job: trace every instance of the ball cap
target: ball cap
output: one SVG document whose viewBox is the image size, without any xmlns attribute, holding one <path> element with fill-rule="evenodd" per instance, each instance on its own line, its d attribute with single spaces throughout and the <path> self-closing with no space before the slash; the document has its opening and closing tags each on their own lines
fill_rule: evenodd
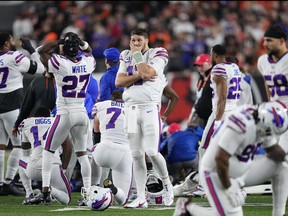
<svg viewBox="0 0 288 216">
<path fill-rule="evenodd" d="M 205 54 L 202 54 L 198 56 L 197 55 L 194 65 L 198 65 L 201 66 L 206 62 L 211 62 L 211 59 L 209 55 Z"/>
<path fill-rule="evenodd" d="M 181 130 L 181 125 L 178 123 L 171 123 L 168 128 L 168 133 L 171 134 L 177 131 Z"/>
<path fill-rule="evenodd" d="M 114 62 L 118 62 L 119 60 L 120 53 L 118 49 L 113 47 L 105 50 L 104 50 L 103 54 L 108 61 Z"/>
</svg>

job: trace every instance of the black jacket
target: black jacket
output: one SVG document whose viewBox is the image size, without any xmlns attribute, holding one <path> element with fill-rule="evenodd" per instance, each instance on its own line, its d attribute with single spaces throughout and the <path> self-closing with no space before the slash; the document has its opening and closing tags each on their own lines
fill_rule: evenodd
<svg viewBox="0 0 288 216">
<path fill-rule="evenodd" d="M 205 78 L 202 76 L 201 75 L 198 81 L 198 90 L 199 92 L 202 88 L 202 94 L 195 104 L 195 110 L 199 117 L 205 121 L 205 126 L 207 122 L 210 115 L 212 111 L 212 89 L 210 86 L 210 73 L 212 68 L 211 68 L 205 72 L 206 78 Z M 206 79 L 206 83 L 205 81 Z"/>
<path fill-rule="evenodd" d="M 54 77 L 52 78 L 48 78 L 45 76 L 41 76 L 34 78 L 28 87 L 21 105 L 20 112 L 14 125 L 14 128 L 18 128 L 19 124 L 25 119 L 29 117 L 34 115 L 35 110 L 40 106 L 45 106 L 49 108 L 51 111 L 55 106 L 56 101 L 55 82 Z"/>
</svg>

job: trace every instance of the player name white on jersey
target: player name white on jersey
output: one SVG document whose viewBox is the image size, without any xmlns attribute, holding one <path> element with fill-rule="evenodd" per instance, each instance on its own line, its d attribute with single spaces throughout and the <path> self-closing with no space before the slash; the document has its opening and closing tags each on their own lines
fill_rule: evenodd
<svg viewBox="0 0 288 216">
<path fill-rule="evenodd" d="M 5 53 L 0 55 L 0 93 L 8 93 L 16 90 L 20 88 L 23 88 L 23 77 L 22 73 L 26 73 L 29 69 L 30 65 L 30 59 L 29 59 L 22 53 L 18 51 L 9 51 Z"/>
<path fill-rule="evenodd" d="M 287 106 L 288 106 L 288 54 L 287 52 L 276 62 L 272 59 L 266 54 L 263 55 L 259 58 L 257 66 L 259 71 L 263 76 L 269 88 L 270 92 L 270 96 L 272 101 L 279 99 L 282 102 Z"/>
<path fill-rule="evenodd" d="M 227 111 L 231 110 L 236 107 L 238 101 L 240 97 L 241 90 L 240 86 L 241 80 L 241 72 L 239 68 L 236 64 L 232 63 L 228 63 L 226 62 L 224 63 L 220 63 L 214 66 L 211 71 L 211 85 L 210 85 L 213 91 L 212 106 L 213 111 L 215 111 L 219 99 L 217 93 L 216 88 L 216 84 L 213 78 L 216 74 L 218 76 L 222 76 L 226 79 L 227 87 L 227 93 L 225 111 Z"/>
<path fill-rule="evenodd" d="M 21 134 L 22 138 L 22 142 L 29 142 L 31 145 L 32 151 L 31 160 L 33 161 L 41 167 L 42 167 L 42 153 L 45 143 L 46 138 L 48 131 L 54 120 L 54 118 L 52 117 L 31 117 L 31 118 L 24 119 L 19 128 L 22 132 Z M 52 163 L 57 163 L 61 164 L 61 162 L 58 151 L 57 150 L 53 156 L 54 162 Z"/>
<path fill-rule="evenodd" d="M 215 155 L 219 146 L 231 155 L 229 162 L 229 174 L 233 177 L 238 177 L 245 173 L 250 166 L 250 164 L 254 158 L 254 156 L 260 145 L 261 145 L 265 148 L 269 147 L 275 144 L 277 138 L 273 136 L 263 138 L 261 137 L 257 137 L 256 128 L 255 122 L 251 112 L 247 111 L 238 111 L 242 108 L 238 109 L 232 115 L 226 116 L 223 123 L 216 131 L 214 135 L 211 139 L 211 143 L 207 149 L 202 159 L 201 166 L 204 170 L 209 171 L 216 171 L 216 166 Z"/>
<path fill-rule="evenodd" d="M 132 85 L 126 88 L 123 94 L 124 101 L 128 104 L 158 104 L 161 99 L 163 87 L 163 80 L 165 80 L 164 69 L 168 62 L 168 58 L 169 58 L 167 50 L 163 48 L 159 47 L 157 48 L 151 48 L 143 54 L 143 58 L 145 63 L 154 68 L 157 74 L 157 78 L 152 81 L 146 81 L 140 80 Z M 120 63 L 118 73 L 125 73 L 128 75 L 138 74 L 137 67 L 135 60 L 132 57 L 130 50 L 123 50 L 120 55 Z"/>
<path fill-rule="evenodd" d="M 75 62 L 61 55 L 53 54 L 48 62 L 49 72 L 53 73 L 56 81 L 57 95 L 56 103 L 57 109 L 57 114 L 64 114 L 69 112 L 73 112 L 86 111 L 84 104 L 84 99 L 85 101 L 87 87 L 90 79 L 90 74 L 94 71 L 96 63 L 94 57 L 90 54 L 85 54 L 80 57 L 79 61 Z"/>
<path fill-rule="evenodd" d="M 98 118 L 100 123 L 101 141 L 105 140 L 109 140 L 119 144 L 123 144 L 128 145 L 128 139 L 126 133 L 124 133 L 124 117 L 125 119 L 124 110 L 124 104 L 123 102 L 119 102 L 108 100 L 106 101 L 98 102 L 94 105 L 92 113 L 94 115 L 96 114 Z"/>
</svg>

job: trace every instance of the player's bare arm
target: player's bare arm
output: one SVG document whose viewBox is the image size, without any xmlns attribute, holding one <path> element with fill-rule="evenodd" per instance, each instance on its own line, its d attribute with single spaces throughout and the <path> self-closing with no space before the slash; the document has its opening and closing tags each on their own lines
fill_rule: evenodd
<svg viewBox="0 0 288 216">
<path fill-rule="evenodd" d="M 266 151 L 267 155 L 267 157 L 273 160 L 273 161 L 280 162 L 284 161 L 285 159 L 286 154 L 284 150 L 277 144 L 275 145 L 274 145 L 270 147 L 263 149 Z"/>
<path fill-rule="evenodd" d="M 220 147 L 219 146 L 219 150 L 218 148 L 215 158 L 216 162 L 216 167 L 217 173 L 222 184 L 225 189 L 228 189 L 231 185 L 231 184 L 229 176 L 229 160 L 231 156 L 230 154 Z"/>
<path fill-rule="evenodd" d="M 216 119 L 214 120 L 218 121 L 222 119 L 225 109 L 226 104 L 227 90 L 226 79 L 224 77 L 220 76 L 214 76 L 214 78 L 213 78 L 216 84 L 217 93 L 218 97 L 218 100 L 216 114 Z"/>
<path fill-rule="evenodd" d="M 72 148 L 72 144 L 69 139 L 69 137 L 67 137 L 62 144 L 63 151 L 61 159 L 62 161 L 62 166 L 63 170 L 66 170 L 68 166 L 71 156 L 73 150 Z"/>
<path fill-rule="evenodd" d="M 40 56 L 40 59 L 43 65 L 47 68 L 48 68 L 48 60 L 51 58 L 52 54 L 59 45 L 58 41 L 50 41 L 52 42 L 48 42 L 43 45 L 42 46 L 38 48 L 38 52 Z"/>
<path fill-rule="evenodd" d="M 117 88 L 126 87 L 128 87 L 132 85 L 137 81 L 141 79 L 141 76 L 139 74 L 135 74 L 128 76 L 126 74 L 122 73 L 117 73 L 116 80 L 115 79 L 115 84 Z"/>
<path fill-rule="evenodd" d="M 166 85 L 163 91 L 163 95 L 166 96 L 169 100 L 168 105 L 163 114 L 161 117 L 162 121 L 164 121 L 165 122 L 167 118 L 172 112 L 174 109 L 176 105 L 179 100 L 179 97 L 172 87 L 168 85 Z"/>
</svg>

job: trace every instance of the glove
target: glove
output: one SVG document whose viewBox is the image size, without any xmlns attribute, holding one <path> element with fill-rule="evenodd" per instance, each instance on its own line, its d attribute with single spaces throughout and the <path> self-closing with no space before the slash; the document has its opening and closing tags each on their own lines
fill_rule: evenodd
<svg viewBox="0 0 288 216">
<path fill-rule="evenodd" d="M 64 44 L 64 39 L 60 38 L 57 42 L 58 45 L 63 44 Z"/>
<path fill-rule="evenodd" d="M 28 39 L 20 38 L 20 41 L 23 43 L 21 45 L 23 49 L 27 50 L 30 54 L 30 55 L 35 52 L 35 50 L 31 44 L 31 43 Z"/>
<path fill-rule="evenodd" d="M 243 193 L 241 190 L 237 181 L 238 180 L 233 179 L 233 181 L 231 178 L 231 186 L 229 188 L 225 190 L 226 195 L 227 195 L 230 201 L 232 206 L 236 208 L 237 207 L 242 206 L 245 202 L 246 194 L 245 190 Z"/>
</svg>

